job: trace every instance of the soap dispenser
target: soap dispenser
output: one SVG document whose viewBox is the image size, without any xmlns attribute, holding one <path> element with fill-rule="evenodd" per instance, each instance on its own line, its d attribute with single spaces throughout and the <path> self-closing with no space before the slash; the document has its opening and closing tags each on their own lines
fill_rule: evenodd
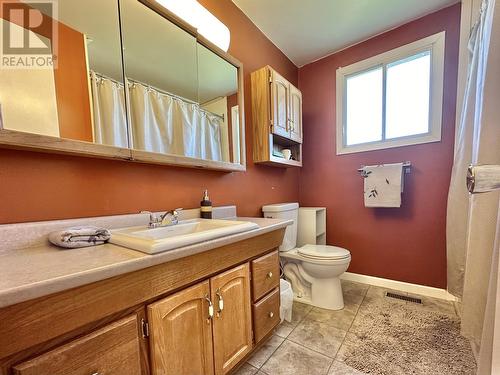
<svg viewBox="0 0 500 375">
<path fill-rule="evenodd" d="M 211 219 L 212 217 L 212 203 L 209 198 L 208 191 L 209 190 L 205 190 L 204 193 L 203 199 L 200 204 L 200 214 L 201 218 L 206 219 Z"/>
</svg>

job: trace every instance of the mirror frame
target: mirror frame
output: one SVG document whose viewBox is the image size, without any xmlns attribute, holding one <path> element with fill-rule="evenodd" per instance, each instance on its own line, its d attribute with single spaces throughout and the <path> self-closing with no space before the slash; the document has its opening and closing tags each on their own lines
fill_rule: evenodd
<svg viewBox="0 0 500 375">
<path fill-rule="evenodd" d="M 173 23 L 195 37 L 196 41 L 229 63 L 237 68 L 240 139 L 240 164 L 235 163 L 207 160 L 172 154 L 164 154 L 118 147 L 77 140 L 67 139 L 12 130 L 4 128 L 0 110 L 0 148 L 27 150 L 49 153 L 74 155 L 86 157 L 128 161 L 151 164 L 156 164 L 192 168 L 198 168 L 231 172 L 246 171 L 246 152 L 245 129 L 244 98 L 244 81 L 243 64 L 238 60 L 209 41 L 198 33 L 196 29 L 153 0 L 137 0 L 163 17 L 169 22 Z"/>
</svg>

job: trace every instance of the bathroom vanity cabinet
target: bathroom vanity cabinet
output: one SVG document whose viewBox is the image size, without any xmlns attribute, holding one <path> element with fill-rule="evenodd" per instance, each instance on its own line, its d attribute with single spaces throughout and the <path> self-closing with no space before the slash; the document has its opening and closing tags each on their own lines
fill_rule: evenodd
<svg viewBox="0 0 500 375">
<path fill-rule="evenodd" d="M 250 292 L 250 276 L 249 265 L 246 263 L 193 286 L 148 306 L 148 314 L 151 342 L 152 374 L 213 374 L 215 365 L 215 374 L 225 374 L 252 350 L 252 326 Z"/>
<path fill-rule="evenodd" d="M 271 67 L 267 66 L 256 71 L 251 74 L 252 100 L 253 134 L 254 134 L 253 145 L 254 162 L 283 167 L 302 167 L 302 95 L 300 91 Z M 282 149 L 289 149 L 293 157 L 289 160 L 283 157 Z"/>
<path fill-rule="evenodd" d="M 0 309 L 0 374 L 5 375 L 124 375 L 168 374 L 177 375 L 221 375 L 230 374 L 269 337 L 279 321 L 279 258 L 277 250 L 283 239 L 285 229 L 279 229 L 228 245 L 133 272 Z"/>
</svg>

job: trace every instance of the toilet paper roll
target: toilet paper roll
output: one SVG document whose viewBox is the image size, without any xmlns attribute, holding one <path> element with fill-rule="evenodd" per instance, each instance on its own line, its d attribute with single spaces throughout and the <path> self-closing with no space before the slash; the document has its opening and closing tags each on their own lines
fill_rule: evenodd
<svg viewBox="0 0 500 375">
<path fill-rule="evenodd" d="M 480 193 L 487 192 L 500 189 L 500 165 L 482 165 L 474 166 L 470 165 L 468 169 L 467 178 L 467 187 L 470 193 Z"/>
</svg>

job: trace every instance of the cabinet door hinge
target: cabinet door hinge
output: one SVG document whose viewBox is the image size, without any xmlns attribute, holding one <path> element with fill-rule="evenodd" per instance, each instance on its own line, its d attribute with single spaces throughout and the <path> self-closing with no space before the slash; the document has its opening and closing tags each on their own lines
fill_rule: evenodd
<svg viewBox="0 0 500 375">
<path fill-rule="evenodd" d="M 149 337 L 149 325 L 147 321 L 143 319 L 141 319 L 142 333 L 143 338 L 145 338 Z"/>
</svg>

